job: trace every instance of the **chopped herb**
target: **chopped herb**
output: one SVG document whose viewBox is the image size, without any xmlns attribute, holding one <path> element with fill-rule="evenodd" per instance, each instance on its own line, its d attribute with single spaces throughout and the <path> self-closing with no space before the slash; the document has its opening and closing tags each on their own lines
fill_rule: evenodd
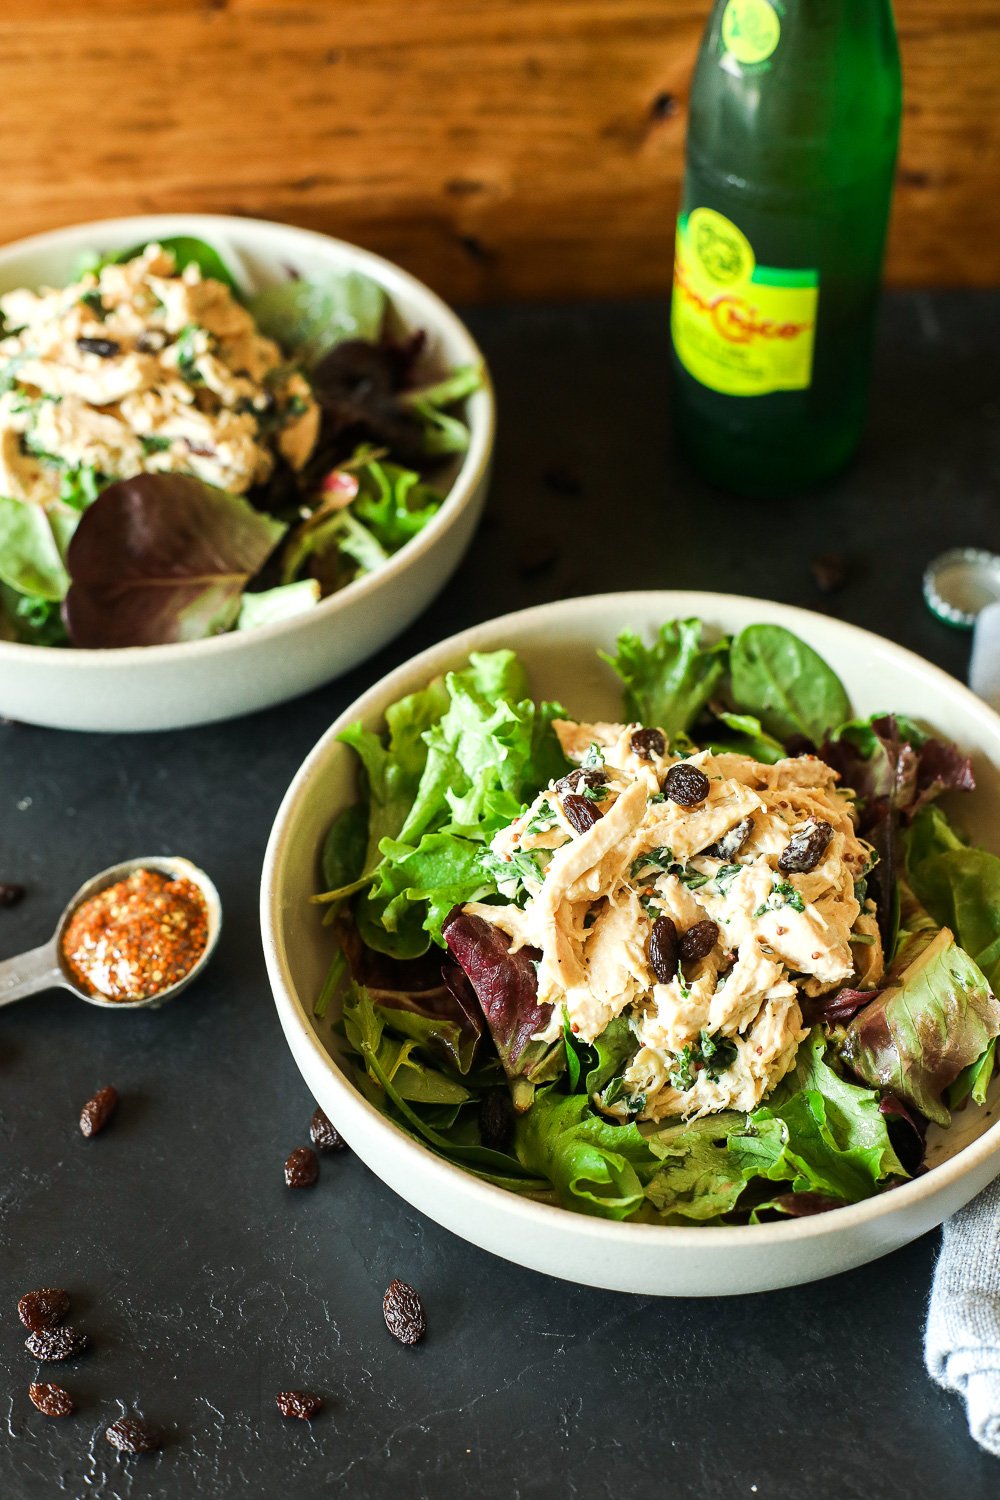
<svg viewBox="0 0 1000 1500">
<path fill-rule="evenodd" d="M 96 499 L 101 491 L 110 481 L 109 477 L 100 473 L 94 466 L 85 464 L 74 468 L 67 468 L 60 480 L 60 499 L 74 509 L 82 511 Z"/>
<path fill-rule="evenodd" d="M 592 742 L 581 763 L 583 769 L 598 769 L 604 766 L 605 762 L 605 757 L 600 748 L 596 742 Z"/>
<path fill-rule="evenodd" d="M 666 794 L 662 792 L 657 792 L 648 799 L 650 805 L 659 804 L 666 801 Z"/>
<path fill-rule="evenodd" d="M 285 412 L 286 416 L 299 417 L 303 415 L 308 411 L 309 407 L 308 403 L 301 395 L 293 394 L 289 399 L 285 408 Z"/>
<path fill-rule="evenodd" d="M 198 353 L 194 346 L 195 335 L 201 331 L 198 324 L 188 324 L 181 331 L 176 341 L 178 374 L 190 384 L 203 384 L 203 379 L 196 367 L 195 361 L 198 357 Z"/>
<path fill-rule="evenodd" d="M 79 300 L 99 321 L 104 321 L 108 311 L 104 304 L 100 291 L 95 288 L 82 293 Z"/>
<path fill-rule="evenodd" d="M 672 1087 L 679 1091 L 683 1092 L 693 1088 L 695 1081 L 695 1047 L 691 1044 L 687 1044 L 674 1058 L 674 1064 L 668 1073 L 668 1080 Z"/>
<path fill-rule="evenodd" d="M 721 865 L 712 878 L 711 882 L 717 892 L 723 896 L 727 896 L 731 885 L 740 872 L 742 866 L 737 863 Z"/>
<path fill-rule="evenodd" d="M 579 789 L 579 794 L 588 801 L 595 802 L 603 802 L 610 794 L 611 788 L 605 784 L 595 786 L 591 786 L 584 782 Z"/>
<path fill-rule="evenodd" d="M 796 888 L 787 881 L 776 882 L 769 897 L 757 907 L 753 914 L 756 919 L 769 911 L 774 911 L 786 907 L 798 913 L 804 912 L 805 906 L 801 895 Z"/>
<path fill-rule="evenodd" d="M 538 834 L 550 831 L 557 825 L 557 819 L 553 808 L 547 800 L 542 800 L 535 815 L 526 827 L 526 833 L 530 835 Z"/>
<path fill-rule="evenodd" d="M 631 878 L 636 880 L 642 871 L 661 872 L 668 870 L 674 864 L 672 848 L 666 847 L 651 849 L 633 861 L 630 872 Z"/>
<path fill-rule="evenodd" d="M 146 435 L 141 438 L 142 445 L 145 453 L 152 454 L 167 451 L 172 445 L 173 439 L 164 436 L 154 435 Z"/>
<path fill-rule="evenodd" d="M 707 1075 L 713 1082 L 718 1080 L 719 1076 L 730 1068 L 738 1055 L 738 1049 L 734 1041 L 718 1034 L 712 1035 L 703 1029 L 700 1038 L 700 1050 Z"/>
</svg>

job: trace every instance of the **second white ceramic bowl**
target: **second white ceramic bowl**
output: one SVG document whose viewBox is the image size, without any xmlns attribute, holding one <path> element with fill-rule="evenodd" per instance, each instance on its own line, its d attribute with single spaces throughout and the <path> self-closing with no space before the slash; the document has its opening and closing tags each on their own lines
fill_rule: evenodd
<svg viewBox="0 0 1000 1500">
<path fill-rule="evenodd" d="M 271 625 L 188 643 L 98 651 L 32 646 L 0 640 L 0 716 L 56 728 L 105 731 L 159 730 L 223 719 L 261 709 L 307 691 L 347 671 L 403 631 L 439 591 L 458 564 L 471 539 L 485 499 L 494 438 L 495 406 L 489 377 L 466 404 L 472 439 L 438 515 L 378 571 L 364 576 L 302 615 Z M 397 266 L 355 246 L 305 229 L 236 217 L 205 215 L 148 215 L 78 225 L 0 247 L 0 293 L 16 287 L 66 284 L 82 252 L 109 251 L 180 234 L 203 238 L 220 252 L 242 285 L 252 291 L 287 278 L 289 266 L 305 278 L 358 271 L 386 288 L 400 331 L 423 329 L 428 335 L 428 353 L 443 369 L 482 363 L 482 355 L 465 326 L 435 293 Z"/>
<path fill-rule="evenodd" d="M 589 1285 L 647 1294 L 720 1295 L 764 1290 L 812 1280 L 861 1265 L 918 1237 L 962 1206 L 1000 1172 L 1000 1089 L 995 1085 L 985 1109 L 966 1108 L 945 1134 L 932 1126 L 928 1139 L 930 1172 L 879 1197 L 814 1217 L 755 1226 L 673 1227 L 609 1222 L 529 1201 L 466 1174 L 401 1132 L 361 1096 L 340 1065 L 330 1015 L 318 1023 L 311 1011 L 332 957 L 331 936 L 310 896 L 319 888 L 319 848 L 334 816 L 357 797 L 355 754 L 336 738 L 355 719 L 376 730 L 389 704 L 466 660 L 470 652 L 513 647 L 528 667 L 534 697 L 558 699 L 574 716 L 613 719 L 621 715 L 621 685 L 597 656 L 626 626 L 648 637 L 668 618 L 698 616 L 714 631 L 733 632 L 759 620 L 785 625 L 819 651 L 843 679 L 858 714 L 893 709 L 937 727 L 973 756 L 979 789 L 959 804 L 962 824 L 985 846 L 1000 851 L 1000 717 L 956 680 L 895 644 L 833 619 L 759 600 L 707 593 L 624 593 L 570 600 L 506 616 L 457 635 L 388 675 L 347 710 L 315 747 L 293 782 L 279 810 L 266 853 L 261 892 L 261 922 L 269 976 L 287 1041 L 312 1093 L 357 1153 L 397 1193 L 438 1222 L 484 1249 L 534 1269 Z"/>
</svg>

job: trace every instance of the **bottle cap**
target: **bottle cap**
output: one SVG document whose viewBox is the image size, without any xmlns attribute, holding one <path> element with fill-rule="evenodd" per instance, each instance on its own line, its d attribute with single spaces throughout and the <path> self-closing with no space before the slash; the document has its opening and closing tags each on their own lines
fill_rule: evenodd
<svg viewBox="0 0 1000 1500">
<path fill-rule="evenodd" d="M 941 554 L 926 569 L 923 580 L 924 600 L 938 619 L 958 629 L 972 630 L 980 612 L 990 605 L 1000 601 L 1000 555 L 973 548 L 956 548 Z"/>
</svg>

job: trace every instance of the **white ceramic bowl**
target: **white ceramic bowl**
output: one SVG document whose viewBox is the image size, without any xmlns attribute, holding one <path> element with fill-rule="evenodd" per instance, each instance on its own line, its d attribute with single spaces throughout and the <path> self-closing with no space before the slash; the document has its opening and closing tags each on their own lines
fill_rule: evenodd
<svg viewBox="0 0 1000 1500">
<path fill-rule="evenodd" d="M 380 728 L 385 706 L 466 659 L 470 651 L 512 647 L 520 653 L 530 673 L 533 696 L 559 699 L 571 713 L 598 719 L 620 716 L 620 684 L 595 654 L 627 626 L 647 636 L 670 617 L 700 616 L 715 631 L 735 631 L 758 620 L 786 625 L 819 651 L 841 676 L 859 713 L 892 708 L 938 727 L 973 755 L 979 788 L 960 805 L 963 823 L 987 846 L 1000 850 L 1000 717 L 954 679 L 907 651 L 860 629 L 815 614 L 754 599 L 713 594 L 648 592 L 575 599 L 531 609 L 480 625 L 425 652 L 380 681 L 340 717 L 307 758 L 280 807 L 265 856 L 261 896 L 262 931 L 269 976 L 287 1040 L 310 1090 L 356 1152 L 396 1192 L 439 1223 L 483 1248 L 537 1270 L 591 1285 L 646 1294 L 717 1295 L 764 1290 L 804 1282 L 855 1267 L 911 1241 L 953 1213 L 1000 1172 L 1000 1092 L 995 1088 L 985 1110 L 964 1110 L 947 1133 L 930 1129 L 929 1173 L 875 1199 L 814 1217 L 747 1227 L 677 1227 L 619 1224 L 535 1203 L 473 1178 L 397 1130 L 350 1083 L 337 1062 L 329 1017 L 316 1023 L 311 1010 L 332 956 L 330 932 L 309 897 L 317 888 L 319 847 L 334 815 L 356 796 L 355 757 L 335 736 L 354 719 Z"/>
<path fill-rule="evenodd" d="M 472 438 L 438 516 L 380 570 L 353 583 L 305 614 L 272 625 L 183 644 L 104 650 L 59 649 L 0 641 L 0 716 L 51 727 L 83 730 L 132 731 L 183 727 L 248 713 L 301 694 L 348 670 L 397 635 L 425 608 L 455 569 L 469 543 L 484 502 L 493 447 L 495 410 L 489 377 L 466 405 Z M 440 298 L 408 273 L 378 256 L 328 236 L 280 224 L 228 216 L 175 214 L 132 217 L 73 226 L 0 247 L 0 293 L 18 286 L 64 285 L 82 251 L 119 249 L 165 236 L 187 234 L 202 238 L 217 248 L 242 284 L 254 291 L 286 276 L 289 265 L 304 276 L 359 270 L 387 289 L 400 331 L 419 328 L 428 333 L 430 355 L 447 368 L 483 361 L 470 332 Z"/>
</svg>

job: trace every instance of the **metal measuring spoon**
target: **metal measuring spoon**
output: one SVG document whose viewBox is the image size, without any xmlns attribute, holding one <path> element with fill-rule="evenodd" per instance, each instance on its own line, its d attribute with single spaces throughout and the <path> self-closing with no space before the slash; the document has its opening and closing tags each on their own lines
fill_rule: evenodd
<svg viewBox="0 0 1000 1500">
<path fill-rule="evenodd" d="M 94 1005 L 115 1010 L 131 1010 L 157 1007 L 180 992 L 200 974 L 215 948 L 221 928 L 221 902 L 215 886 L 208 876 L 189 861 L 179 857 L 156 856 L 129 860 L 104 870 L 87 881 L 76 893 L 61 915 L 54 935 L 46 944 L 15 957 L 0 961 L 0 1007 L 39 992 L 54 988 L 68 989 L 78 998 Z M 197 886 L 206 904 L 207 933 L 204 951 L 190 971 L 175 983 L 147 998 L 119 1001 L 86 992 L 73 977 L 63 955 L 62 940 L 70 919 L 83 902 L 139 870 L 149 870 L 178 879 L 187 879 Z"/>
</svg>

